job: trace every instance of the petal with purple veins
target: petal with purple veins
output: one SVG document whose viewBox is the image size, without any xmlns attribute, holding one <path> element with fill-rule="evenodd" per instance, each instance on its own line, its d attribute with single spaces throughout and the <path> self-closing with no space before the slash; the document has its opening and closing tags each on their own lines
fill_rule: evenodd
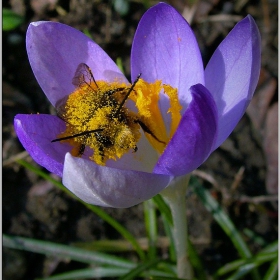
<svg viewBox="0 0 280 280">
<path fill-rule="evenodd" d="M 213 150 L 220 146 L 225 139 L 227 138 L 243 115 L 253 95 L 259 78 L 261 57 L 260 36 L 258 29 L 255 22 L 252 17 L 249 15 L 237 24 L 215 51 L 206 68 L 205 73 L 205 85 L 213 95 L 218 109 L 219 129 L 216 143 Z"/>
<path fill-rule="evenodd" d="M 62 132 L 65 128 L 65 123 L 56 116 L 40 114 L 36 115 L 19 115 L 21 114 L 15 116 L 14 123 L 14 127 L 18 137 L 24 147 L 29 153 L 36 162 L 44 167 L 51 172 L 61 177 L 62 177 L 63 167 L 65 154 L 71 150 L 70 146 L 66 144 L 62 144 L 58 142 L 54 143 L 51 143 L 52 140 L 56 139 L 58 134 Z"/>
<path fill-rule="evenodd" d="M 200 51 L 195 37 L 192 30 L 189 25 L 181 15 L 172 7 L 164 3 L 159 3 L 147 11 L 140 20 L 138 27 L 136 31 L 132 47 L 131 60 L 132 81 L 136 78 L 139 73 L 142 73 L 142 78 L 148 82 L 153 82 L 160 79 L 164 84 L 168 84 L 178 89 L 179 98 L 184 111 L 190 100 L 190 96 L 188 91 L 191 86 L 198 83 L 204 84 L 204 71 Z M 167 102 L 165 99 L 160 102 Z"/>
<path fill-rule="evenodd" d="M 26 46 L 29 59 L 32 69 L 37 80 L 46 95 L 52 104 L 56 106 L 57 102 L 72 92 L 75 88 L 71 81 L 74 76 L 77 68 L 80 63 L 86 63 L 91 69 L 96 80 L 100 80 L 113 81 L 117 79 L 127 82 L 120 70 L 107 54 L 95 43 L 88 37 L 81 32 L 69 26 L 60 23 L 52 22 L 34 22 L 29 25 L 26 38 Z"/>
</svg>

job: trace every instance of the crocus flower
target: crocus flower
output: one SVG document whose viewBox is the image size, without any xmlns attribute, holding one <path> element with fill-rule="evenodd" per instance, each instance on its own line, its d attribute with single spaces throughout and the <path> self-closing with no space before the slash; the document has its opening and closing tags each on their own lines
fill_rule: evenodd
<svg viewBox="0 0 280 280">
<path fill-rule="evenodd" d="M 227 138 L 243 115 L 252 97 L 257 84 L 260 68 L 260 35 L 257 27 L 250 14 L 238 23 L 219 46 L 204 70 L 201 56 L 196 39 L 189 25 L 175 9 L 165 3 L 159 3 L 144 14 L 139 24 L 133 41 L 131 57 L 131 78 L 134 82 L 140 73 L 143 81 L 151 85 L 161 80 L 161 84 L 176 90 L 181 108 L 181 117 L 175 128 L 171 115 L 167 112 L 172 100 L 160 91 L 158 104 L 154 104 L 160 111 L 166 130 L 173 130 L 172 136 L 160 154 L 143 135 L 137 143 L 137 152 L 128 152 L 116 160 L 109 160 L 102 166 L 89 159 L 90 149 L 86 147 L 83 155 L 77 158 L 69 153 L 73 147 L 62 141 L 53 142 L 65 129 L 66 123 L 57 116 L 40 114 L 28 115 L 16 115 L 14 124 L 16 132 L 22 144 L 36 162 L 61 177 L 64 185 L 85 202 L 98 205 L 123 208 L 132 206 L 152 197 L 163 190 L 177 177 L 187 174 L 200 166 L 209 156 Z M 116 65 L 98 45 L 82 33 L 66 25 L 54 22 L 33 22 L 28 28 L 26 42 L 30 63 L 37 80 L 50 102 L 56 107 L 58 102 L 66 98 L 76 89 L 71 80 L 79 64 L 84 63 L 90 67 L 96 81 L 105 81 L 111 84 L 117 79 L 128 85 L 128 82 Z"/>
</svg>

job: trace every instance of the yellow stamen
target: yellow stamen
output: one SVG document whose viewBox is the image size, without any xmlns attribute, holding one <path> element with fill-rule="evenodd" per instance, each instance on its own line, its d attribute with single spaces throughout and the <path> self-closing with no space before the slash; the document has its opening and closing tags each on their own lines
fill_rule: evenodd
<svg viewBox="0 0 280 280">
<path fill-rule="evenodd" d="M 177 89 L 173 88 L 169 85 L 163 85 L 164 90 L 165 94 L 167 94 L 169 98 L 170 103 L 170 107 L 167 113 L 170 113 L 171 115 L 171 122 L 170 133 L 169 138 L 171 138 L 175 132 L 181 119 L 181 115 L 180 112 L 182 108 L 182 107 L 179 102 L 178 96 Z"/>
<path fill-rule="evenodd" d="M 180 121 L 181 117 L 180 111 L 182 108 L 179 102 L 177 91 L 177 89 L 172 87 L 169 85 L 162 85 L 161 81 L 157 81 L 153 83 L 148 83 L 141 78 L 135 87 L 136 94 L 130 98 L 134 100 L 139 113 L 138 113 L 140 117 L 143 121 L 150 129 L 154 134 L 156 138 L 146 132 L 146 136 L 153 147 L 161 154 L 165 148 L 166 145 L 169 141 L 173 135 Z M 170 132 L 167 136 L 167 129 L 164 122 L 161 112 L 159 108 L 159 103 L 160 95 L 161 91 L 169 97 L 170 107 L 166 113 L 171 113 L 171 123 Z"/>
<path fill-rule="evenodd" d="M 146 133 L 146 136 L 153 147 L 160 153 L 163 151 L 168 141 L 168 137 L 166 133 L 166 129 L 158 104 L 162 87 L 161 81 L 157 81 L 154 83 L 150 84 L 145 81 L 140 79 L 135 88 L 136 94 L 131 96 L 136 105 L 138 109 L 139 115 L 141 119 L 149 128 L 157 138 L 157 140 L 150 134 Z M 161 142 L 157 141 L 160 140 Z"/>
</svg>

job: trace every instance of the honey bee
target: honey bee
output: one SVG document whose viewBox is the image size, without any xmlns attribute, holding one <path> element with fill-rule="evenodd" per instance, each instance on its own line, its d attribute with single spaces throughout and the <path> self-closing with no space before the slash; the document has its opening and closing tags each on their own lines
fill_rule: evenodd
<svg viewBox="0 0 280 280">
<path fill-rule="evenodd" d="M 111 158 L 120 157 L 131 148 L 135 153 L 138 149 L 136 144 L 141 137 L 140 126 L 144 132 L 149 134 L 157 140 L 162 143 L 141 119 L 137 113 L 131 111 L 125 107 L 125 103 L 134 89 L 141 76 L 140 73 L 131 86 L 129 86 L 105 82 L 96 81 L 89 66 L 80 62 L 71 83 L 76 86 L 77 94 L 70 108 L 69 96 L 66 102 L 57 109 L 61 112 L 60 116 L 66 123 L 66 133 L 50 142 L 70 141 L 76 147 L 72 151 L 72 155 L 81 157 L 84 153 L 87 145 L 94 150 L 94 154 L 92 158 L 96 163 L 104 165 L 107 159 Z"/>
</svg>

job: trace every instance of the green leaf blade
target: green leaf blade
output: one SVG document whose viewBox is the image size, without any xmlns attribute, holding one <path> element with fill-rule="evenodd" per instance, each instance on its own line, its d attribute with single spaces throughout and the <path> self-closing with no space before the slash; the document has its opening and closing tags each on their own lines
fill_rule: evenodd
<svg viewBox="0 0 280 280">
<path fill-rule="evenodd" d="M 24 18 L 23 17 L 15 13 L 11 10 L 9 9 L 3 8 L 2 13 L 2 25 L 3 23 L 2 30 L 5 31 L 10 31 L 16 28 L 22 24 L 24 20 Z"/>
</svg>

